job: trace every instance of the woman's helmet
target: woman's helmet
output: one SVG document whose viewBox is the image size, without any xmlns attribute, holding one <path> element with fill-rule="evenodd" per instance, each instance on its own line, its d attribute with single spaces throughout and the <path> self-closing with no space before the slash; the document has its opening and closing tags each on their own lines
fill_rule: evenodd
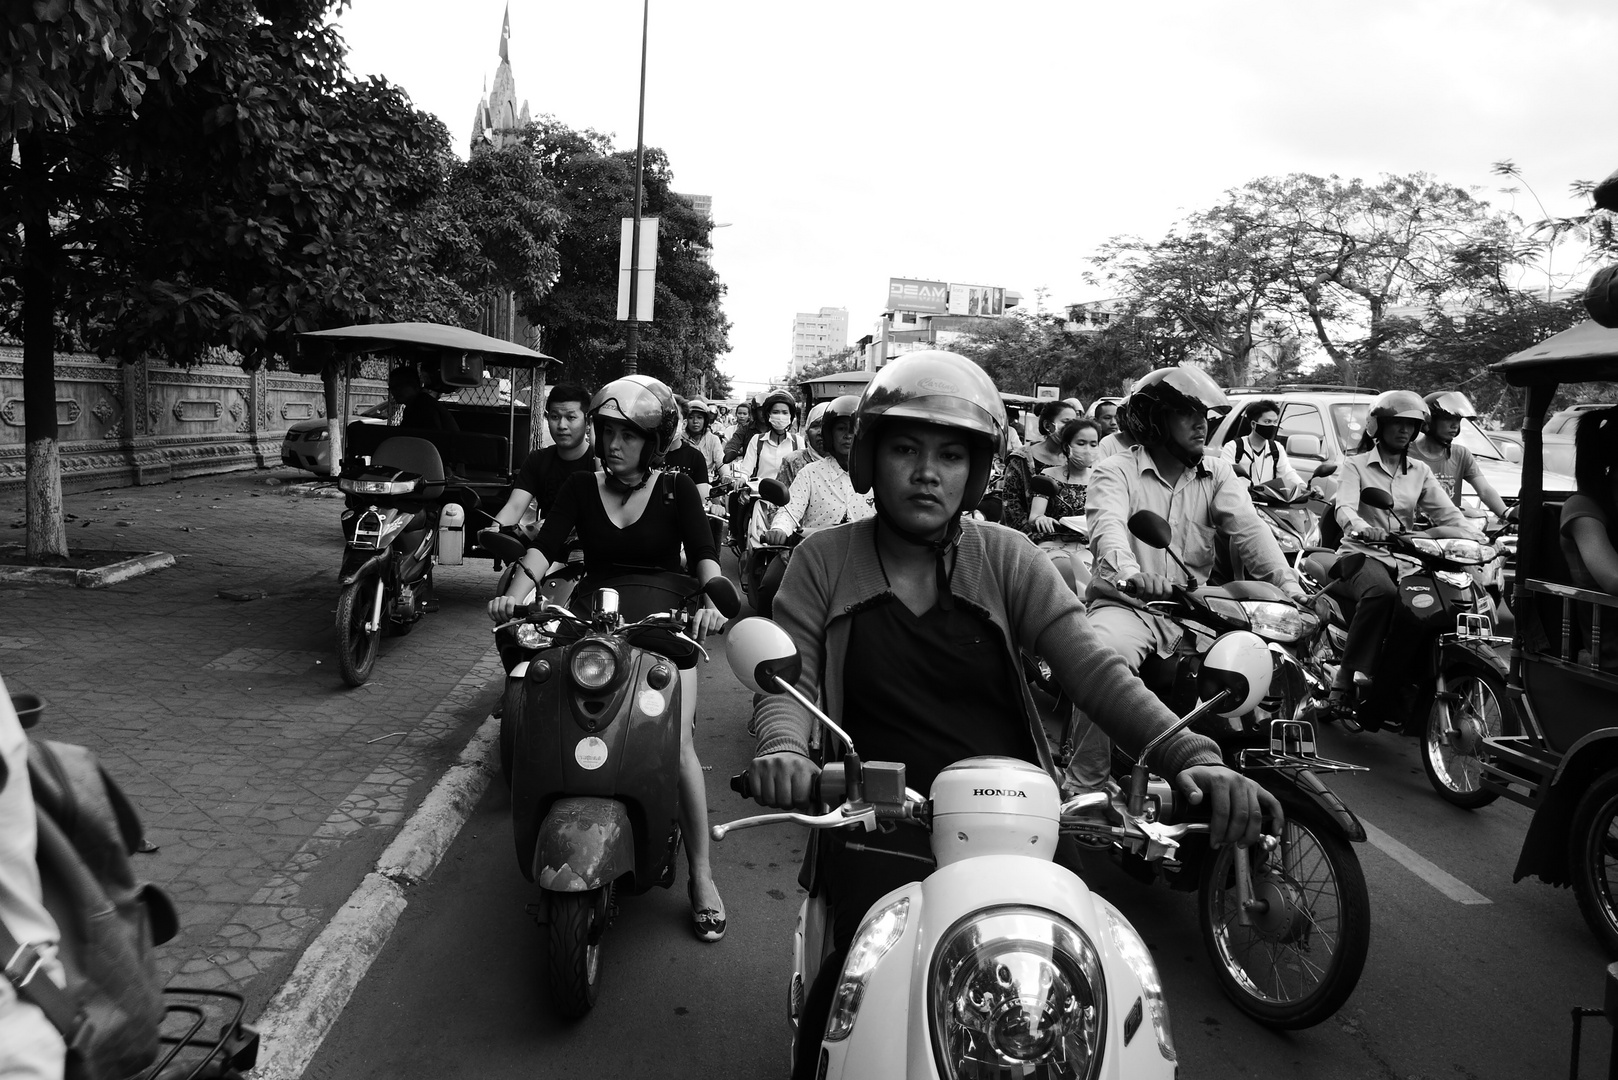
<svg viewBox="0 0 1618 1080">
<path fill-rule="evenodd" d="M 839 422 L 853 423 L 861 399 L 855 395 L 842 395 L 827 403 L 826 410 L 821 420 L 823 438 L 828 434 L 832 426 Z"/>
<path fill-rule="evenodd" d="M 1429 418 L 1429 408 L 1421 397 L 1411 391 L 1394 390 L 1382 393 L 1373 400 L 1369 409 L 1364 429 L 1364 439 L 1373 442 L 1377 439 L 1380 429 L 1380 422 L 1384 419 L 1405 419 L 1417 421 L 1418 431 L 1424 428 Z"/>
<path fill-rule="evenodd" d="M 705 417 L 711 422 L 715 414 L 714 407 L 702 398 L 692 398 L 687 404 L 687 415 L 701 415 Z"/>
<path fill-rule="evenodd" d="M 829 402 L 820 402 L 813 406 L 807 415 L 805 426 L 806 430 L 813 431 L 817 425 L 821 423 L 822 418 L 827 409 Z"/>
<path fill-rule="evenodd" d="M 788 392 L 777 390 L 767 395 L 757 406 L 756 421 L 766 423 L 766 419 L 776 404 L 783 403 L 789 407 L 792 422 L 796 422 L 799 415 L 799 404 Z"/>
<path fill-rule="evenodd" d="M 629 423 L 647 437 L 639 468 L 646 469 L 660 467 L 664 456 L 672 446 L 679 426 L 679 410 L 672 391 L 663 383 L 647 376 L 633 375 L 620 378 L 604 385 L 592 398 L 589 411 L 598 456 L 604 453 L 605 442 L 602 420 L 613 419 Z"/>
<path fill-rule="evenodd" d="M 1423 400 L 1431 416 L 1445 415 L 1460 418 L 1476 418 L 1478 413 L 1465 394 L 1458 391 L 1441 391 L 1428 394 Z"/>
<path fill-rule="evenodd" d="M 1189 466 L 1197 465 L 1201 455 L 1188 455 L 1170 443 L 1168 417 L 1178 412 L 1198 415 L 1223 414 L 1231 408 L 1230 400 L 1206 372 L 1192 367 L 1167 367 L 1150 372 L 1136 383 L 1117 414 L 1120 426 L 1133 441 L 1144 446 L 1161 446 L 1172 449 Z"/>
<path fill-rule="evenodd" d="M 856 493 L 870 492 L 874 477 L 874 450 L 880 426 L 889 418 L 914 420 L 954 429 L 968 435 L 972 448 L 971 468 L 960 509 L 965 513 L 976 509 L 987 486 L 992 459 L 1004 450 L 1007 426 L 1006 412 L 998 390 L 983 368 L 963 356 L 943 351 L 925 351 L 904 354 L 874 374 L 855 408 L 855 435 L 849 462 L 849 476 Z"/>
</svg>

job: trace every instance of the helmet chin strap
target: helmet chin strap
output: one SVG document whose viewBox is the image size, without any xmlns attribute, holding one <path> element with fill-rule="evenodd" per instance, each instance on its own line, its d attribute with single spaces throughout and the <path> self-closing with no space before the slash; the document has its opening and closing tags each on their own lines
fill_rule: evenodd
<svg viewBox="0 0 1618 1080">
<path fill-rule="evenodd" d="M 952 515 L 942 537 L 934 538 L 913 532 L 898 524 L 878 500 L 876 504 L 876 512 L 879 522 L 904 543 L 932 551 L 936 558 L 935 567 L 939 607 L 946 611 L 954 610 L 950 588 L 950 574 L 947 564 L 947 556 L 959 543 L 962 529 L 959 514 Z"/>
</svg>

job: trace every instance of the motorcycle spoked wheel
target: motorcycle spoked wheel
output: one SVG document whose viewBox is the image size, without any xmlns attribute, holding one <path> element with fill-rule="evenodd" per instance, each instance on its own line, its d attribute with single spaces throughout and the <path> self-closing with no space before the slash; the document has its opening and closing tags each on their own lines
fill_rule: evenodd
<svg viewBox="0 0 1618 1080">
<path fill-rule="evenodd" d="M 573 1019 L 586 1015 L 596 1002 L 600 977 L 600 940 L 607 926 L 613 886 L 609 885 L 585 892 L 567 893 L 549 892 L 548 955 L 547 962 L 549 982 L 553 1004 L 563 1017 Z"/>
<path fill-rule="evenodd" d="M 366 626 L 374 609 L 376 590 L 385 588 L 381 577 L 366 577 L 344 588 L 340 593 L 336 617 L 339 671 L 345 683 L 353 687 L 361 686 L 368 680 L 380 651 L 381 628 L 367 633 Z"/>
<path fill-rule="evenodd" d="M 1290 807 L 1281 844 L 1272 852 L 1251 851 L 1254 898 L 1269 901 L 1269 909 L 1246 927 L 1240 924 L 1232 846 L 1207 853 L 1198 894 L 1199 919 L 1206 947 L 1223 990 L 1241 1011 L 1265 1026 L 1286 1031 L 1314 1026 L 1334 1014 L 1354 991 L 1366 960 L 1370 934 L 1369 900 L 1364 874 L 1351 845 L 1316 814 Z"/>
<path fill-rule="evenodd" d="M 1481 789 L 1485 738 L 1519 734 L 1520 730 L 1514 709 L 1509 703 L 1507 687 L 1497 670 L 1482 659 L 1468 656 L 1458 660 L 1444 671 L 1445 684 L 1454 698 L 1450 703 L 1451 715 L 1460 731 L 1452 743 L 1443 728 L 1440 701 L 1433 701 L 1422 737 L 1422 762 L 1426 775 L 1437 794 L 1452 805 L 1472 811 L 1496 801 L 1496 794 Z"/>
<path fill-rule="evenodd" d="M 1582 914 L 1589 927 L 1611 957 L 1618 957 L 1618 900 L 1615 896 L 1615 883 L 1618 879 L 1618 768 L 1599 776 L 1580 799 L 1574 814 L 1570 856 L 1572 884 Z"/>
</svg>

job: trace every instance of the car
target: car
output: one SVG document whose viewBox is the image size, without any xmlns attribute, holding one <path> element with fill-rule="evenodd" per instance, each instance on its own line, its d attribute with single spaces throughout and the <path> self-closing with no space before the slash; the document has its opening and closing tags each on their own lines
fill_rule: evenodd
<svg viewBox="0 0 1618 1080">
<path fill-rule="evenodd" d="M 293 422 L 286 431 L 282 447 L 281 460 L 283 465 L 321 475 L 330 475 L 330 438 L 327 420 L 322 417 Z M 356 418 L 357 422 L 371 424 L 386 424 L 394 406 L 390 399 L 362 411 Z"/>
</svg>

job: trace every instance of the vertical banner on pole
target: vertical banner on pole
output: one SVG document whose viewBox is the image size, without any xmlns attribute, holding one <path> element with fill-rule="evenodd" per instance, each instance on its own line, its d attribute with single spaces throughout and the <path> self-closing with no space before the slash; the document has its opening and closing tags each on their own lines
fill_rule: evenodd
<svg viewBox="0 0 1618 1080">
<path fill-rule="evenodd" d="M 637 260 L 639 277 L 636 290 L 636 313 L 633 321 L 648 322 L 653 321 L 653 300 L 655 293 L 655 274 L 659 217 L 643 217 L 641 221 L 640 252 Z M 630 321 L 629 305 L 633 219 L 624 217 L 621 221 L 621 234 L 617 307 L 617 321 Z"/>
</svg>

